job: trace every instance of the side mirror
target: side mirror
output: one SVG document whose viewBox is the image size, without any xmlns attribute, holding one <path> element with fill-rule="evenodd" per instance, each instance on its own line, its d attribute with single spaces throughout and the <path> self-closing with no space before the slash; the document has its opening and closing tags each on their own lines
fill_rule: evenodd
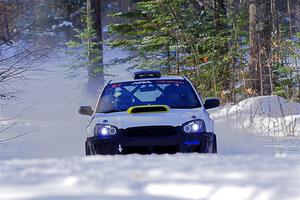
<svg viewBox="0 0 300 200">
<path fill-rule="evenodd" d="M 209 109 L 219 107 L 220 103 L 219 99 L 215 98 L 209 98 L 211 99 L 207 99 L 206 98 L 205 103 L 204 105 L 205 109 Z"/>
<path fill-rule="evenodd" d="M 89 115 L 89 116 L 93 115 L 94 112 L 91 106 L 80 106 L 78 110 L 79 114 L 85 115 Z"/>
</svg>

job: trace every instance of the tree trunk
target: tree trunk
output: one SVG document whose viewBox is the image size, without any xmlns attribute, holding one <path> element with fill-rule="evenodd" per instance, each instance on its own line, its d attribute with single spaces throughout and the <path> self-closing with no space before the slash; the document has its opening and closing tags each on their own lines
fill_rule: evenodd
<svg viewBox="0 0 300 200">
<path fill-rule="evenodd" d="M 293 21 L 292 17 L 291 4 L 291 0 L 287 0 L 288 17 L 289 19 L 289 36 L 292 37 L 293 33 L 293 24 L 292 20 Z"/>
<path fill-rule="evenodd" d="M 224 0 L 214 0 L 214 5 L 215 13 L 214 17 L 216 29 L 218 33 L 219 34 L 224 36 L 225 38 L 227 33 L 225 31 L 227 25 L 226 22 L 227 15 L 227 11 Z M 233 95 L 232 85 L 234 85 L 234 80 L 231 79 L 232 75 L 232 69 L 229 63 L 224 63 L 222 67 L 221 73 L 220 76 L 220 81 L 222 81 L 222 92 L 229 95 L 224 96 L 226 97 L 225 101 L 228 100 L 232 102 L 233 100 Z M 226 43 L 221 47 L 220 52 L 220 56 L 223 57 L 228 53 L 229 44 L 227 43 Z"/>
<path fill-rule="evenodd" d="M 280 36 L 279 31 L 280 33 L 279 24 L 278 15 L 278 11 L 277 0 L 271 0 L 271 7 L 272 23 L 273 31 L 274 31 L 276 39 L 278 39 Z"/>
<path fill-rule="evenodd" d="M 224 30 L 226 25 L 224 22 L 224 16 L 225 18 L 227 13 L 225 4 L 224 0 L 214 0 L 215 15 L 216 29 L 219 31 Z"/>
<path fill-rule="evenodd" d="M 240 0 L 232 0 L 232 6 L 234 10 L 234 12 L 236 12 L 240 11 L 241 5 L 241 4 Z"/>
<path fill-rule="evenodd" d="M 298 0 L 296 1 L 295 2 L 295 27 L 297 32 L 300 32 L 300 1 Z"/>
<path fill-rule="evenodd" d="M 103 47 L 102 40 L 103 42 L 102 33 L 102 28 L 101 5 L 101 0 L 87 0 L 87 17 L 90 19 L 91 23 L 88 22 L 87 25 L 88 30 L 94 30 L 96 33 L 96 37 L 91 36 L 88 40 L 89 45 L 88 46 L 88 58 L 90 63 L 88 68 L 89 80 L 89 88 L 90 88 L 92 92 L 94 92 L 98 93 L 104 83 L 104 77 L 103 54 Z M 93 62 L 96 56 L 99 56 L 100 58 L 97 62 Z M 95 47 L 91 45 L 92 41 L 97 43 L 96 47 Z M 88 31 L 91 32 L 93 31 Z"/>
<path fill-rule="evenodd" d="M 12 44 L 12 42 L 10 40 L 9 19 L 8 21 L 9 15 L 8 10 L 10 7 L 10 5 L 6 4 L 3 1 L 0 5 L 0 45 L 1 43 L 5 44 L 4 43 L 8 44 Z"/>
<path fill-rule="evenodd" d="M 272 30 L 271 7 L 271 0 L 251 0 L 249 7 L 249 24 L 250 46 L 250 58 L 249 62 L 250 74 L 251 78 L 250 83 L 251 88 L 256 92 L 256 95 L 271 95 L 271 85 L 270 81 L 271 75 L 270 65 L 271 51 L 271 36 Z"/>
<path fill-rule="evenodd" d="M 295 30 L 295 32 L 300 32 L 300 3 L 299 1 L 295 1 L 287 0 L 287 5 L 289 21 L 289 35 L 292 39 Z M 296 56 L 294 59 L 297 76 L 298 88 L 298 92 L 297 99 L 298 97 L 298 102 L 300 102 L 300 70 L 299 66 L 298 59 Z M 294 10 L 292 8 L 293 6 Z"/>
<path fill-rule="evenodd" d="M 129 8 L 129 3 L 131 3 L 127 0 L 119 0 L 119 7 L 121 12 L 128 12 Z"/>
<path fill-rule="evenodd" d="M 295 18 L 296 25 L 295 23 L 296 29 L 297 30 L 295 31 L 300 32 L 300 1 L 296 1 L 295 7 L 296 11 L 295 13 L 296 17 L 295 16 L 296 20 Z M 298 102 L 300 102 L 300 66 L 299 61 L 300 60 L 296 59 L 296 67 L 298 74 L 297 72 L 298 76 Z"/>
</svg>

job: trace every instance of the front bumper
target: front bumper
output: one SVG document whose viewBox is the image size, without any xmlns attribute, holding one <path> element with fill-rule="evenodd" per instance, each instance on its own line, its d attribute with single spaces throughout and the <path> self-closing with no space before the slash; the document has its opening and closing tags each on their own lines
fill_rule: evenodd
<svg viewBox="0 0 300 200">
<path fill-rule="evenodd" d="M 114 136 L 106 137 L 96 136 L 87 138 L 86 142 L 86 146 L 91 154 L 116 154 L 139 153 L 165 153 L 188 152 L 207 152 L 208 144 L 213 142 L 216 137 L 214 133 L 187 134 L 177 129 L 176 133 L 172 135 L 162 136 L 154 135 L 156 136 L 128 136 L 124 134 L 124 130 L 120 130 L 119 133 Z"/>
</svg>

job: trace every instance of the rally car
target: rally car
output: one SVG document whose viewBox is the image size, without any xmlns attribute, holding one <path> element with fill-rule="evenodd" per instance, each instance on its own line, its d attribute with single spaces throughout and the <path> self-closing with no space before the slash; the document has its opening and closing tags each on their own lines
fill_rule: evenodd
<svg viewBox="0 0 300 200">
<path fill-rule="evenodd" d="M 92 116 L 89 124 L 87 128 L 87 138 L 85 142 L 86 155 L 92 155 L 96 154 L 107 155 L 137 153 L 145 154 L 152 153 L 165 153 L 188 152 L 211 153 L 217 153 L 217 140 L 214 131 L 214 124 L 206 109 L 218 107 L 220 104 L 219 100 L 215 98 L 208 99 L 203 103 L 199 95 L 189 80 L 183 76 L 161 76 L 160 71 L 140 71 L 134 73 L 133 79 L 122 81 L 109 81 L 98 98 L 94 111 L 91 106 L 82 106 L 78 109 L 80 114 Z"/>
</svg>

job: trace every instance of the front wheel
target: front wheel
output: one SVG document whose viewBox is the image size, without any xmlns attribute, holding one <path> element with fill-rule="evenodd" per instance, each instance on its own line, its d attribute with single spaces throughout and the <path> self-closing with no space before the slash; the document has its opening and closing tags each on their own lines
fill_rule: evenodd
<svg viewBox="0 0 300 200">
<path fill-rule="evenodd" d="M 94 144 L 90 141 L 88 139 L 85 143 L 85 150 L 86 156 L 93 155 L 113 155 L 120 154 L 120 152 L 118 150 L 118 146 L 114 144 Z"/>
<path fill-rule="evenodd" d="M 85 141 L 85 150 L 86 156 L 92 155 L 91 154 L 91 144 L 87 141 Z"/>
<path fill-rule="evenodd" d="M 213 136 L 213 149 L 212 153 L 217 153 L 217 139 L 215 133 Z"/>
<path fill-rule="evenodd" d="M 206 150 L 207 148 L 207 153 L 217 153 L 217 139 L 215 134 L 213 134 L 212 139 L 207 141 L 207 146 Z"/>
</svg>

